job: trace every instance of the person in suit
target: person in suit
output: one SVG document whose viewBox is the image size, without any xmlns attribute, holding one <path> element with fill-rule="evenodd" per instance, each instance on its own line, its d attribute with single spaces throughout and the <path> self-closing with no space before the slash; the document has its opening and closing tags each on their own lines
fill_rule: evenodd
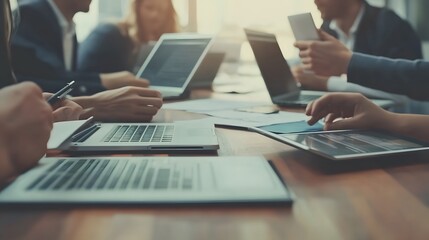
<svg viewBox="0 0 429 240">
<path fill-rule="evenodd" d="M 78 69 L 82 71 L 99 72 L 133 71 L 136 65 L 140 65 L 143 61 L 140 56 L 151 41 L 157 41 L 163 33 L 174 33 L 178 31 L 177 15 L 173 5 L 172 0 L 131 0 L 128 13 L 123 21 L 115 23 L 104 23 L 99 25 L 87 38 L 81 45 L 79 49 L 78 65 Z"/>
<path fill-rule="evenodd" d="M 0 19 L 0 89 L 17 83 L 13 72 L 10 59 L 11 55 L 10 50 L 10 42 L 12 29 L 13 27 L 12 14 L 10 10 L 10 4 L 9 0 L 2 0 L 1 5 L 1 11 L 2 15 Z M 53 117 L 54 121 L 59 121 L 74 120 L 78 119 L 82 111 L 82 107 L 71 100 L 66 99 L 53 106 Z M 43 93 L 43 97 L 46 99 L 53 95 L 50 93 Z M 26 87 L 22 87 L 22 89 L 28 89 Z"/>
<path fill-rule="evenodd" d="M 23 0 L 19 7 L 20 19 L 19 26 L 12 40 L 12 59 L 13 67 L 18 79 L 30 79 L 37 83 L 46 91 L 54 91 L 72 80 L 76 81 L 75 89 L 72 93 L 73 96 L 94 94 L 109 89 L 114 89 L 126 86 L 148 87 L 148 83 L 146 80 L 138 79 L 129 72 L 122 72 L 111 74 L 105 74 L 98 72 L 85 72 L 76 70 L 78 45 L 75 30 L 75 26 L 72 19 L 77 12 L 88 12 L 91 0 Z"/>
<path fill-rule="evenodd" d="M 393 11 L 388 8 L 381 8 L 372 6 L 363 0 L 314 0 L 324 21 L 321 27 L 322 30 L 335 37 L 342 42 L 352 45 L 351 49 L 355 52 L 391 58 L 397 58 L 414 60 L 423 58 L 421 42 L 417 34 L 409 23 L 405 20 L 401 18 Z M 349 8 L 359 8 L 358 14 L 352 22 L 349 18 L 351 16 L 347 13 Z M 329 10 L 337 4 L 337 10 Z M 347 41 L 353 41 L 353 44 Z M 359 14 L 362 14 L 360 18 Z"/>
<path fill-rule="evenodd" d="M 411 60 L 423 58 L 422 53 L 421 41 L 416 33 L 407 21 L 402 19 L 390 9 L 386 8 L 380 8 L 372 6 L 363 0 L 314 0 L 320 12 L 323 22 L 321 29 L 340 41 L 351 50 L 355 52 L 398 59 L 409 59 Z M 304 70 L 300 67 L 296 67 L 293 72 L 296 79 L 306 88 L 314 90 L 329 91 L 341 91 L 360 92 L 371 97 L 380 97 L 393 100 L 402 105 L 409 105 L 402 111 L 422 111 L 417 109 L 418 103 L 410 100 L 402 95 L 392 94 L 377 90 L 372 89 L 346 81 L 346 76 L 341 77 L 335 76 L 328 77 L 322 76 L 318 76 L 310 72 Z"/>
<path fill-rule="evenodd" d="M 10 53 L 9 44 L 12 27 L 12 20 L 9 0 L 0 0 L 0 184 L 1 184 L 16 176 L 20 173 L 37 164 L 39 160 L 46 152 L 47 148 L 47 144 L 54 121 L 71 120 L 77 119 L 80 115 L 81 107 L 69 100 L 63 100 L 57 106 L 51 107 L 46 100 L 46 96 L 43 96 L 42 91 L 35 83 L 28 82 L 16 84 L 10 62 Z"/>
<path fill-rule="evenodd" d="M 12 64 L 18 81 L 30 80 L 36 82 L 45 91 L 56 91 L 72 80 L 76 82 L 74 90 L 71 94 L 76 97 L 70 98 L 84 108 L 81 118 L 92 116 L 99 121 L 150 121 L 162 105 L 161 94 L 157 91 L 145 88 L 149 84 L 145 80 L 137 78 L 129 72 L 120 72 L 105 74 L 93 72 L 76 71 L 77 42 L 72 19 L 77 12 L 88 12 L 91 0 L 24 0 L 19 7 L 20 18 L 19 25 L 12 39 Z"/>
<path fill-rule="evenodd" d="M 323 41 L 299 41 L 294 44 L 300 51 L 301 64 L 304 69 L 313 71 L 319 75 L 335 75 L 348 74 L 348 82 L 356 83 L 361 85 L 380 90 L 398 94 L 403 94 L 417 100 L 429 100 L 429 96 L 428 92 L 429 86 L 427 79 L 429 76 L 429 62 L 424 60 L 417 60 L 395 59 L 380 57 L 359 53 L 354 53 L 335 38 L 322 31 L 320 32 Z"/>
</svg>

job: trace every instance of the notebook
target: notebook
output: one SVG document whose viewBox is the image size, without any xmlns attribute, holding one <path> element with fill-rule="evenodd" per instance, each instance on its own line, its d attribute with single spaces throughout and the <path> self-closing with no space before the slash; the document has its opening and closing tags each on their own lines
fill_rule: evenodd
<svg viewBox="0 0 429 240">
<path fill-rule="evenodd" d="M 213 124 L 189 124 L 185 122 L 177 123 L 95 123 L 90 119 L 87 120 L 74 121 L 55 123 L 48 146 L 51 149 L 56 149 L 70 151 L 198 151 L 217 150 L 219 146 L 217 138 Z"/>
<path fill-rule="evenodd" d="M 136 76 L 150 80 L 150 88 L 160 91 L 164 98 L 179 98 L 186 95 L 186 88 L 206 55 L 212 44 L 213 40 L 212 36 L 197 34 L 169 33 L 171 34 L 163 34 L 154 47 L 144 62 Z"/>
<path fill-rule="evenodd" d="M 291 71 L 290 67 L 284 58 L 275 35 L 268 33 L 245 29 L 246 36 L 254 53 L 257 63 L 268 91 L 271 98 L 272 102 L 280 106 L 305 107 L 310 102 L 317 99 L 327 93 L 327 92 L 301 90 L 297 84 Z M 394 104 L 391 100 L 372 99 L 374 103 L 384 108 L 390 107 Z"/>
<path fill-rule="evenodd" d="M 290 145 L 319 155 L 334 160 L 347 160 L 388 155 L 409 152 L 424 151 L 429 149 L 429 144 L 418 140 L 381 131 L 363 130 L 351 130 L 331 131 L 311 132 L 284 134 L 276 134 L 257 128 L 252 128 L 252 130 L 279 141 Z"/>
<path fill-rule="evenodd" d="M 281 180 L 267 160 L 262 157 L 111 157 L 98 157 L 96 158 L 45 158 L 41 160 L 39 165 L 20 176 L 0 193 L 0 203 L 43 204 L 168 204 L 218 203 L 292 203 L 293 195 Z"/>
</svg>

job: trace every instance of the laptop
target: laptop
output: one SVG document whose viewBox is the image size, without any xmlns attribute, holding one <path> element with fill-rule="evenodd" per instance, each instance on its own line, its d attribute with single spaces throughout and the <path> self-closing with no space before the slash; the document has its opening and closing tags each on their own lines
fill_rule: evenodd
<svg viewBox="0 0 429 240">
<path fill-rule="evenodd" d="M 98 157 L 94 158 L 45 158 L 41 160 L 39 165 L 20 176 L 0 192 L 0 204 L 146 204 L 171 204 L 238 203 L 292 203 L 293 195 L 282 181 L 271 164 L 262 157 Z"/>
<path fill-rule="evenodd" d="M 282 53 L 275 35 L 268 33 L 245 29 L 246 36 L 254 53 L 257 63 L 273 103 L 280 106 L 299 107 L 305 107 L 310 102 L 317 99 L 328 92 L 301 90 L 296 82 L 289 66 Z M 372 101 L 376 104 L 384 108 L 387 108 L 393 106 L 393 101 L 377 99 Z"/>
<path fill-rule="evenodd" d="M 178 98 L 186 96 L 186 88 L 206 55 L 212 44 L 213 40 L 212 36 L 197 34 L 192 34 L 173 33 L 169 34 L 163 34 L 154 47 L 138 72 L 136 76 L 150 80 L 150 88 L 160 91 L 164 99 Z"/>
<path fill-rule="evenodd" d="M 202 88 L 211 88 L 214 80 L 216 77 L 220 67 L 225 57 L 225 53 L 221 52 L 209 52 L 206 56 L 193 77 L 189 85 L 190 90 L 191 89 Z"/>
<path fill-rule="evenodd" d="M 48 146 L 49 149 L 56 149 L 66 151 L 147 151 L 173 151 L 177 152 L 184 151 L 202 151 L 217 150 L 219 146 L 217 138 L 213 124 L 207 124 L 203 123 L 199 124 L 177 123 L 94 123 L 90 119 L 85 120 L 55 123 Z"/>
<path fill-rule="evenodd" d="M 333 160 L 347 160 L 372 157 L 387 155 L 410 152 L 425 151 L 429 150 L 429 144 L 418 140 L 385 132 L 381 131 L 365 130 L 347 130 L 333 131 L 311 132 L 288 134 L 276 134 L 257 128 L 250 128 L 254 131 L 279 141 L 324 157 Z"/>
</svg>

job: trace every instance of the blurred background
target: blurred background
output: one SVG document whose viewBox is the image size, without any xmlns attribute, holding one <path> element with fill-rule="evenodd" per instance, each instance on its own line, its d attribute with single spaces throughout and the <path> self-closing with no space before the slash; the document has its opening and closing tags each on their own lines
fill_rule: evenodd
<svg viewBox="0 0 429 240">
<path fill-rule="evenodd" d="M 245 38 L 242 29 L 244 27 L 253 28 L 276 33 L 283 48 L 283 52 L 286 58 L 294 57 L 297 52 L 293 47 L 289 47 L 294 41 L 287 19 L 288 15 L 306 12 L 312 12 L 317 27 L 321 25 L 321 19 L 313 0 L 204 0 L 173 0 L 180 22 L 182 31 L 215 34 L 224 42 L 234 43 L 238 45 L 244 42 Z M 418 32 L 421 38 L 424 42 L 424 48 L 425 58 L 429 58 L 429 28 L 425 26 L 429 19 L 424 10 L 429 9 L 429 0 L 369 0 L 370 3 L 377 6 L 387 6 L 394 10 L 397 14 L 411 22 L 413 26 Z M 99 22 L 121 19 L 126 11 L 128 0 L 92 0 L 91 9 L 89 13 L 80 13 L 76 15 L 75 19 L 77 26 L 78 40 L 82 41 Z M 241 48 L 247 48 L 244 44 Z M 247 51 L 241 51 L 243 54 Z"/>
</svg>

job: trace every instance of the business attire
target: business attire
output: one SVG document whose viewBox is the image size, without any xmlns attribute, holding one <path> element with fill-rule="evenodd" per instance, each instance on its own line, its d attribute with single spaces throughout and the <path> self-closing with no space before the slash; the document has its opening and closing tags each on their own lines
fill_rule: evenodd
<svg viewBox="0 0 429 240">
<path fill-rule="evenodd" d="M 78 53 L 78 65 L 77 69 L 81 71 L 106 72 L 104 73 L 123 71 L 132 71 L 136 60 L 135 54 L 133 54 L 134 44 L 130 37 L 123 33 L 116 24 L 110 23 L 104 23 L 97 26 L 85 40 L 80 45 Z"/>
<path fill-rule="evenodd" d="M 77 55 L 77 51 L 78 45 L 74 29 L 74 24 L 67 21 L 55 5 L 52 0 L 32 0 L 20 3 L 19 9 L 20 15 L 20 21 L 17 30 L 12 39 L 12 64 L 18 81 L 24 81 L 28 80 L 36 82 L 45 92 L 55 92 L 62 87 L 68 82 L 72 80 L 76 82 L 72 95 L 87 95 L 106 90 L 102 85 L 98 72 L 88 72 L 76 71 Z"/>
<path fill-rule="evenodd" d="M 337 38 L 347 47 L 351 50 L 355 52 L 368 54 L 376 56 L 382 56 L 391 58 L 410 59 L 419 59 L 423 58 L 421 43 L 419 38 L 409 23 L 402 19 L 391 10 L 384 8 L 373 7 L 365 1 L 352 26 L 347 34 L 340 29 L 335 21 L 324 21 L 321 27 L 324 31 Z M 385 89 L 373 89 L 359 81 L 355 82 L 347 81 L 347 78 L 330 77 L 328 81 L 328 91 L 360 92 L 369 97 L 373 97 L 384 98 L 392 100 L 396 103 L 395 111 L 400 112 L 404 112 L 427 113 L 428 104 L 414 101 L 403 95 L 398 94 L 394 94 Z"/>
<path fill-rule="evenodd" d="M 382 89 L 389 92 L 404 94 L 416 100 L 429 100 L 429 62 L 422 60 L 398 60 L 362 54 L 358 53 L 354 53 L 348 67 L 348 82 L 357 83 L 376 89 Z"/>
<path fill-rule="evenodd" d="M 423 58 L 421 42 L 418 36 L 409 23 L 399 17 L 396 13 L 389 9 L 385 8 L 380 8 L 372 6 L 365 2 L 364 5 L 364 12 L 359 25 L 357 28 L 355 41 L 352 51 L 366 54 L 391 58 L 397 58 L 414 60 Z M 324 21 L 321 27 L 324 31 L 338 38 L 342 34 L 332 28 L 333 24 L 332 21 Z"/>
</svg>

